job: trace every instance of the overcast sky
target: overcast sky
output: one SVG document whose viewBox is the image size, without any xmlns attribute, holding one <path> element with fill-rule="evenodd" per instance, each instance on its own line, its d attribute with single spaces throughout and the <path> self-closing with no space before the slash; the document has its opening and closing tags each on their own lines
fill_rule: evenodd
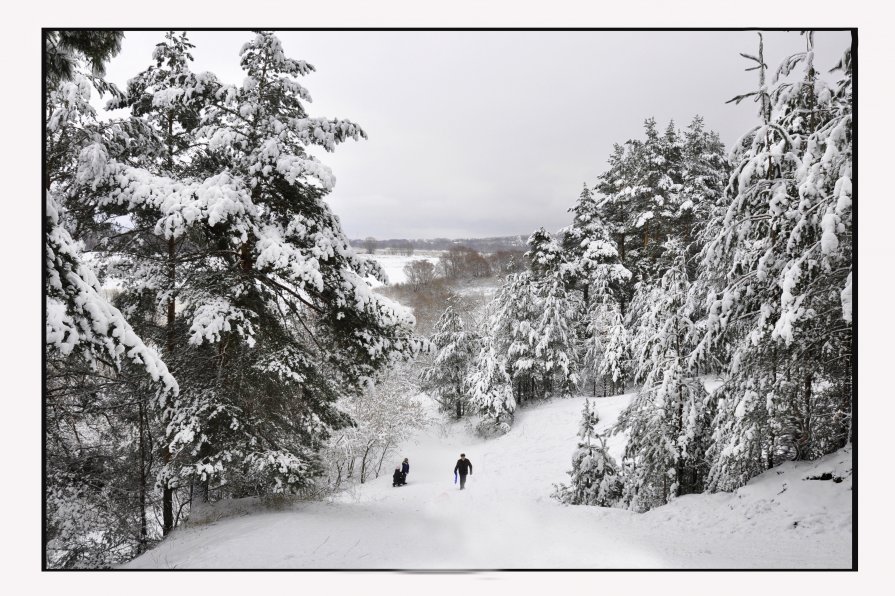
<svg viewBox="0 0 895 596">
<path fill-rule="evenodd" d="M 755 103 L 724 104 L 730 97 L 757 87 L 756 72 L 743 72 L 746 64 L 738 52 L 757 53 L 757 35 L 753 32 L 289 32 L 279 32 L 288 56 L 310 62 L 318 70 L 302 80 L 314 100 L 308 108 L 310 115 L 352 119 L 363 127 L 369 139 L 341 144 L 333 154 L 317 153 L 334 171 L 338 183 L 329 199 L 349 237 L 403 238 L 470 237 L 527 234 L 541 225 L 553 230 L 568 224 L 568 211 L 586 181 L 591 186 L 604 168 L 614 143 L 641 136 L 643 119 L 653 116 L 663 128 L 672 118 L 683 128 L 698 113 L 728 146 L 757 122 Z M 251 32 L 191 32 L 195 71 L 212 71 L 224 82 L 242 83 L 238 51 Z M 128 79 L 150 64 L 152 49 L 164 32 L 127 32 L 120 54 L 108 65 L 108 79 L 123 87 Z M 816 33 L 816 66 L 825 71 L 834 66 L 850 41 L 849 32 Z M 799 33 L 773 32 L 765 34 L 766 58 L 773 70 L 781 58 L 805 47 Z"/>
</svg>

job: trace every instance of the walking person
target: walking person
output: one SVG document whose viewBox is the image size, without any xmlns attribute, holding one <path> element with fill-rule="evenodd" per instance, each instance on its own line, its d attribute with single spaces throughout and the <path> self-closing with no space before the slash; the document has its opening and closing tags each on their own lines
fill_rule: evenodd
<svg viewBox="0 0 895 596">
<path fill-rule="evenodd" d="M 404 458 L 401 467 L 401 471 L 404 485 L 406 483 L 406 479 L 409 472 L 409 463 L 408 458 Z"/>
<path fill-rule="evenodd" d="M 466 459 L 465 454 L 461 453 L 460 458 L 457 462 L 454 469 L 455 475 L 459 474 L 460 486 L 460 490 L 464 490 L 467 475 L 472 475 L 473 468 L 470 460 Z"/>
</svg>

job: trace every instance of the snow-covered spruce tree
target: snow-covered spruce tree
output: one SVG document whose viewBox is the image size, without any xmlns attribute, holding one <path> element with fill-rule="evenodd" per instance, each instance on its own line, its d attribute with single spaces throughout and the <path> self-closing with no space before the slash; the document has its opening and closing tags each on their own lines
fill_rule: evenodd
<svg viewBox="0 0 895 596">
<path fill-rule="evenodd" d="M 598 202 L 589 188 L 585 185 L 576 203 L 570 210 L 573 214 L 573 222 L 561 231 L 564 258 L 571 264 L 566 278 L 571 286 L 580 290 L 582 295 L 582 309 L 587 313 L 579 318 L 578 334 L 581 338 L 583 355 L 581 368 L 582 384 L 590 384 L 596 397 L 598 382 L 602 381 L 605 395 L 608 378 L 602 373 L 604 355 L 614 360 L 605 363 L 611 377 L 618 381 L 623 376 L 618 365 L 621 355 L 618 351 L 620 336 L 615 335 L 613 353 L 607 353 L 607 344 L 611 334 L 619 332 L 612 328 L 619 299 L 624 295 L 624 289 L 631 278 L 631 272 L 621 265 L 615 243 L 608 227 L 602 219 Z"/>
<path fill-rule="evenodd" d="M 632 274 L 630 281 L 617 292 L 623 315 L 628 316 L 628 306 L 636 284 L 642 281 L 655 281 L 663 273 L 662 246 L 668 237 L 679 239 L 687 245 L 699 238 L 703 215 L 718 201 L 726 172 L 723 148 L 716 134 L 703 129 L 702 119 L 697 115 L 686 131 L 680 133 L 671 122 L 663 135 L 659 132 L 653 119 L 645 120 L 645 139 L 635 139 L 616 146 L 609 160 L 609 169 L 600 176 L 596 189 L 602 195 L 598 202 L 598 208 L 616 243 L 620 261 Z M 699 250 L 696 245 L 691 250 L 691 255 Z"/>
<path fill-rule="evenodd" d="M 561 246 L 556 240 L 545 228 L 541 227 L 533 232 L 527 240 L 528 251 L 524 255 L 529 261 L 531 270 L 534 278 L 541 278 L 549 274 L 554 274 L 563 279 L 571 273 L 569 261 L 565 257 Z"/>
<path fill-rule="evenodd" d="M 590 312 L 587 330 L 588 337 L 585 343 L 588 368 L 595 381 L 594 393 L 596 393 L 596 378 L 602 378 L 604 392 L 613 395 L 623 392 L 630 377 L 631 360 L 629 336 L 618 306 L 614 301 L 607 301 L 602 303 L 596 303 Z"/>
<path fill-rule="evenodd" d="M 507 365 L 497 352 L 493 338 L 489 336 L 483 339 L 481 349 L 470 372 L 468 380 L 469 386 L 470 405 L 482 416 L 480 431 L 486 434 L 495 433 L 504 434 L 509 431 L 517 405 L 512 390 L 510 377 L 507 372 Z"/>
<path fill-rule="evenodd" d="M 680 168 L 681 182 L 680 201 L 677 214 L 679 233 L 677 237 L 687 249 L 687 257 L 698 255 L 702 245 L 701 231 L 711 219 L 724 205 L 724 191 L 729 173 L 729 166 L 726 158 L 724 146 L 716 132 L 705 130 L 703 117 L 697 115 L 682 133 L 681 163 Z M 695 267 L 691 265 L 690 273 L 695 275 Z"/>
<path fill-rule="evenodd" d="M 637 396 L 621 415 L 614 432 L 625 432 L 628 437 L 624 457 L 633 463 L 634 473 L 625 477 L 625 482 L 633 485 L 634 500 L 628 506 L 641 511 L 666 503 L 672 498 L 688 493 L 701 492 L 706 474 L 704 437 L 713 412 L 707 411 L 706 393 L 700 381 L 690 370 L 689 364 L 694 326 L 685 309 L 690 285 L 687 272 L 686 249 L 679 241 L 667 241 L 664 249 L 669 266 L 656 286 L 649 286 L 649 294 L 644 301 L 645 309 L 634 341 L 636 366 L 634 379 L 642 384 Z"/>
<path fill-rule="evenodd" d="M 603 220 L 600 214 L 601 208 L 592 191 L 585 185 L 576 203 L 570 210 L 573 214 L 572 223 L 561 231 L 561 244 L 564 258 L 571 266 L 567 268 L 566 276 L 571 286 L 581 290 L 585 306 L 589 308 L 594 304 L 604 302 L 610 298 L 617 301 L 620 288 L 630 280 L 631 274 L 620 262 L 619 254 L 609 227 Z"/>
<path fill-rule="evenodd" d="M 816 457 L 842 446 L 849 438 L 851 402 L 850 362 L 851 354 L 850 252 L 851 248 L 851 82 L 849 54 L 842 61 L 839 81 L 831 88 L 818 75 L 813 64 L 813 39 L 809 32 L 806 51 L 785 59 L 774 84 L 766 86 L 764 56 L 748 56 L 760 73 L 760 90 L 733 99 L 754 96 L 761 104 L 762 124 L 746 134 L 731 152 L 735 167 L 726 191 L 730 206 L 709 229 L 718 231 L 703 251 L 700 279 L 708 315 L 693 361 L 701 362 L 720 352 L 728 357 L 728 380 L 717 393 L 722 399 L 713 436 L 709 488 L 730 489 L 741 485 L 754 475 L 786 459 Z M 786 79 L 801 64 L 803 76 L 792 83 Z"/>
<path fill-rule="evenodd" d="M 432 394 L 444 410 L 455 414 L 456 418 L 460 419 L 466 410 L 468 398 L 467 381 L 471 364 L 480 350 L 480 336 L 475 330 L 465 323 L 455 307 L 455 301 L 451 300 L 436 324 L 434 334 L 429 338 L 435 357 L 422 373 L 423 389 Z"/>
<path fill-rule="evenodd" d="M 630 140 L 622 146 L 617 145 L 610 159 L 610 169 L 601 175 L 597 188 L 603 197 L 600 205 L 601 211 L 613 229 L 623 264 L 635 274 L 636 281 L 656 276 L 655 260 L 661 253 L 661 243 L 674 225 L 681 199 L 680 157 L 681 145 L 672 123 L 664 136 L 657 128 L 655 120 L 651 118 L 644 122 L 645 139 L 641 140 Z"/>
<path fill-rule="evenodd" d="M 804 33 L 806 49 L 783 62 L 777 72 L 778 79 L 803 68 L 801 79 L 790 83 L 780 81 L 772 96 L 779 119 L 798 148 L 799 163 L 794 176 L 796 193 L 785 214 L 791 226 L 787 235 L 779 284 L 782 290 L 779 319 L 775 323 L 773 335 L 795 349 L 793 356 L 801 366 L 787 368 L 787 380 L 800 386 L 799 395 L 786 409 L 788 420 L 796 432 L 783 445 L 791 456 L 798 459 L 813 459 L 844 446 L 849 439 L 851 426 L 852 389 L 851 385 L 852 331 L 851 275 L 852 261 L 852 127 L 851 54 L 849 48 L 833 71 L 839 75 L 832 86 L 820 78 L 814 66 L 813 32 Z"/>
<path fill-rule="evenodd" d="M 511 379 L 514 402 L 520 406 L 533 399 L 541 399 L 551 393 L 567 396 L 576 391 L 580 381 L 578 373 L 580 356 L 578 321 L 583 310 L 580 292 L 569 288 L 573 274 L 572 265 L 567 261 L 559 243 L 542 227 L 529 237 L 529 249 L 525 256 L 531 266 L 529 271 L 507 276 L 505 283 L 499 288 L 492 305 L 492 313 L 489 318 L 487 334 L 501 360 L 505 362 L 507 372 Z M 480 357 L 488 351 L 482 349 Z"/>
<path fill-rule="evenodd" d="M 579 366 L 578 343 L 576 326 L 582 310 L 580 296 L 575 292 L 567 292 L 564 280 L 553 272 L 540 280 L 539 288 L 541 293 L 541 314 L 535 322 L 533 329 L 533 356 L 539 361 L 549 392 L 566 397 L 576 392 L 580 381 L 578 373 Z"/>
<path fill-rule="evenodd" d="M 606 339 L 600 364 L 599 372 L 603 377 L 609 387 L 609 392 L 613 395 L 624 391 L 628 381 L 631 377 L 631 341 L 620 310 L 614 303 L 608 303 L 605 320 L 606 324 L 605 328 Z"/>
<path fill-rule="evenodd" d="M 111 304 L 93 269 L 94 259 L 86 260 L 79 237 L 97 238 L 97 225 L 80 178 L 80 161 L 85 152 L 104 139 L 123 140 L 130 130 L 100 122 L 90 102 L 91 93 L 118 92 L 101 78 L 105 61 L 118 52 L 123 33 L 115 31 L 50 31 L 45 33 L 46 84 L 45 249 L 46 362 L 44 402 L 45 406 L 47 565 L 53 568 L 103 568 L 128 559 L 148 546 L 146 491 L 152 458 L 144 402 L 176 392 L 178 385 L 153 345 L 130 324 L 133 319 Z"/>
<path fill-rule="evenodd" d="M 567 473 L 571 476 L 570 485 L 556 485 L 553 497 L 567 504 L 609 507 L 617 503 L 622 495 L 622 484 L 617 463 L 607 451 L 604 437 L 596 432 L 596 427 L 599 422 L 599 415 L 589 400 L 586 399 L 578 434 L 579 440 L 572 462 L 572 470 Z"/>
<path fill-rule="evenodd" d="M 499 355 L 505 366 L 512 383 L 512 392 L 515 403 L 521 406 L 530 400 L 543 398 L 547 390 L 544 372 L 540 361 L 534 356 L 534 325 L 540 315 L 540 308 L 536 285 L 529 270 L 520 273 L 508 275 L 504 283 L 499 287 L 491 304 L 487 323 L 486 340 L 493 344 L 492 350 Z M 477 360 L 489 351 L 480 350 Z"/>
<path fill-rule="evenodd" d="M 528 240 L 529 250 L 525 256 L 531 261 L 532 275 L 530 279 L 533 285 L 539 313 L 533 322 L 529 336 L 537 366 L 543 376 L 544 387 L 548 392 L 568 396 L 577 390 L 580 380 L 578 373 L 579 365 L 579 325 L 584 309 L 581 293 L 572 288 L 575 264 L 567 260 L 559 243 L 543 227 L 533 233 Z"/>
<path fill-rule="evenodd" d="M 586 316 L 586 325 L 582 342 L 583 357 L 581 363 L 581 385 L 585 388 L 589 385 L 592 389 L 592 396 L 597 397 L 598 382 L 602 381 L 602 386 L 605 394 L 605 380 L 600 373 L 600 367 L 605 353 L 607 336 L 607 321 L 605 317 L 606 312 L 604 308 L 596 307 L 590 309 Z"/>
</svg>

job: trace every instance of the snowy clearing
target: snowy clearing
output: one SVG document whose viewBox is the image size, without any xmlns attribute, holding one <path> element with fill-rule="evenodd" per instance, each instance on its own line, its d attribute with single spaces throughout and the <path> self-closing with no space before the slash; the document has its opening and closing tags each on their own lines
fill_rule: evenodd
<svg viewBox="0 0 895 596">
<path fill-rule="evenodd" d="M 473 436 L 464 422 L 429 428 L 403 449 L 395 463 L 406 456 L 411 464 L 407 487 L 391 488 L 391 468 L 384 465 L 382 475 L 329 502 L 299 504 L 280 511 L 263 510 L 250 501 L 215 503 L 221 519 L 190 524 L 178 529 L 161 545 L 122 567 L 128 569 L 164 568 L 477 569 L 553 568 L 851 568 L 851 453 L 849 447 L 815 462 L 786 463 L 758 477 L 734 493 L 690 495 L 642 515 L 618 509 L 562 505 L 550 498 L 554 483 L 566 481 L 584 397 L 555 400 L 520 411 L 509 435 L 488 441 Z M 594 399 L 604 429 L 613 422 L 632 395 Z M 462 450 L 475 466 L 463 493 L 453 483 L 453 466 Z M 610 440 L 610 449 L 617 458 L 624 444 L 618 435 Z M 828 473 L 831 480 L 807 480 Z M 205 521 L 218 516 L 205 511 Z"/>
<path fill-rule="evenodd" d="M 383 268 L 388 278 L 389 285 L 401 284 L 407 281 L 403 268 L 408 264 L 415 261 L 428 261 L 436 266 L 441 251 L 418 251 L 413 256 L 385 254 L 378 253 L 371 255 L 362 253 L 362 256 L 376 260 Z M 367 278 L 372 287 L 379 287 L 383 285 L 381 282 L 372 278 Z"/>
</svg>

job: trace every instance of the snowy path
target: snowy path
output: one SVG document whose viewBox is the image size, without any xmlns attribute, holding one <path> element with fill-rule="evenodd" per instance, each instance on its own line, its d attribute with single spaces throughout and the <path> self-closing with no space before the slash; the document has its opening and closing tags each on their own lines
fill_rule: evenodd
<svg viewBox="0 0 895 596">
<path fill-rule="evenodd" d="M 695 567 L 850 567 L 851 549 L 850 477 L 846 483 L 802 481 L 811 466 L 840 469 L 844 464 L 828 461 L 782 466 L 733 494 L 695 495 L 642 515 L 615 509 L 562 506 L 549 497 L 553 483 L 566 481 L 583 398 L 553 401 L 521 412 L 510 434 L 487 441 L 470 437 L 461 423 L 433 430 L 405 448 L 398 459 L 409 456 L 411 468 L 407 487 L 391 488 L 391 470 L 331 503 L 305 503 L 284 511 L 260 512 L 178 530 L 164 543 L 124 567 L 129 568 L 317 568 L 444 569 Z M 452 467 L 462 450 L 473 463 L 474 471 L 462 493 L 453 482 Z M 631 396 L 595 400 L 604 426 L 614 420 Z M 850 461 L 850 454 L 844 451 L 829 457 Z M 620 438 L 615 436 L 610 446 L 617 452 Z M 787 481 L 791 490 L 775 495 Z"/>
</svg>

